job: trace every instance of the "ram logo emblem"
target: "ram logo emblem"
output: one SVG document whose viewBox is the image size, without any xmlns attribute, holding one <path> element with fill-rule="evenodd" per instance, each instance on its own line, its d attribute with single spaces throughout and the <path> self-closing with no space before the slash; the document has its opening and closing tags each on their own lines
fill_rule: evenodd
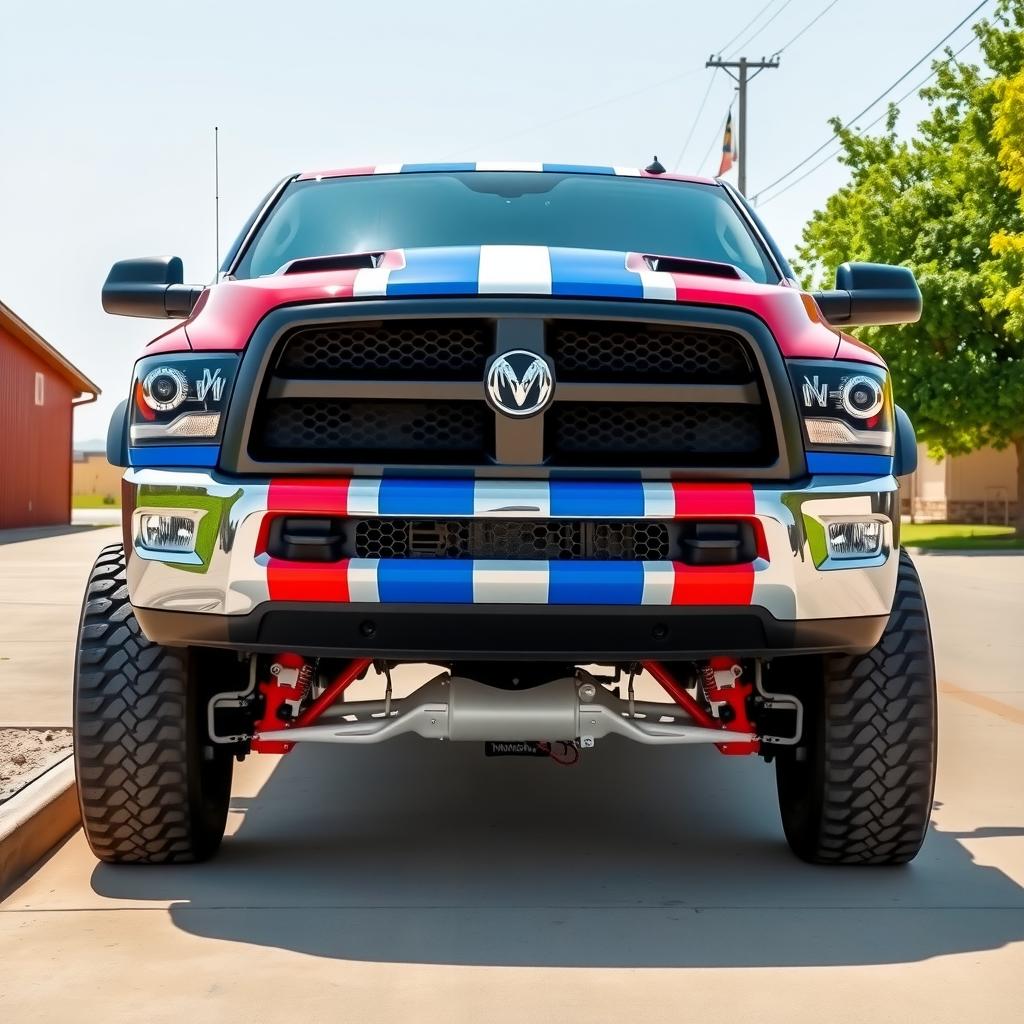
<svg viewBox="0 0 1024 1024">
<path fill-rule="evenodd" d="M 517 417 L 527 417 L 540 412 L 550 401 L 554 386 L 553 374 L 547 360 L 538 354 L 524 350 L 513 350 L 497 357 L 491 364 L 486 377 L 486 389 L 488 397 L 495 408 L 506 415 Z"/>
</svg>

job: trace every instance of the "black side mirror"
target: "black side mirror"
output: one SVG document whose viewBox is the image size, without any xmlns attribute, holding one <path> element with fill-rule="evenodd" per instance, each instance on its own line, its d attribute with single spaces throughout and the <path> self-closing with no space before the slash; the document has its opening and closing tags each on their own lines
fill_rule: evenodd
<svg viewBox="0 0 1024 1024">
<path fill-rule="evenodd" d="M 834 326 L 892 325 L 918 322 L 922 312 L 922 297 L 913 272 L 908 268 L 881 264 L 850 262 L 841 265 L 836 272 L 836 290 L 811 293 L 825 319 Z"/>
<path fill-rule="evenodd" d="M 122 260 L 113 265 L 102 288 L 102 306 L 106 312 L 117 315 L 154 318 L 184 318 L 190 314 L 204 289 L 202 285 L 184 285 L 183 262 L 177 257 L 153 257 Z"/>
</svg>

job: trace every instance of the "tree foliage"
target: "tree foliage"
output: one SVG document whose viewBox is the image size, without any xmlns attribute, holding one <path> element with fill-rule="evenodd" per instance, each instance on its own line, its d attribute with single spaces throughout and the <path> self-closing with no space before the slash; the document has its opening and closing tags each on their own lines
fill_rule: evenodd
<svg viewBox="0 0 1024 1024">
<path fill-rule="evenodd" d="M 897 136 L 897 109 L 890 106 L 883 133 L 873 136 L 832 123 L 843 145 L 841 159 L 850 169 L 850 179 L 805 226 L 797 265 L 808 286 L 824 286 L 836 266 L 849 259 L 901 264 L 914 268 L 924 297 L 924 314 L 919 325 L 867 329 L 859 333 L 888 359 L 898 399 L 934 452 L 963 453 L 987 444 L 1016 446 L 1019 464 L 1024 458 L 1024 106 L 1024 0 L 1001 0 L 992 19 L 975 25 L 985 66 L 960 63 L 949 50 L 935 66 L 935 81 L 923 92 L 930 110 L 911 139 Z"/>
<path fill-rule="evenodd" d="M 995 81 L 995 91 L 997 102 L 995 109 L 994 136 L 999 144 L 999 159 L 1004 183 L 1019 196 L 1018 203 L 1024 210 L 1024 70 L 1011 77 Z M 992 250 L 997 260 L 990 281 L 990 296 L 986 301 L 986 308 L 998 315 L 1001 310 L 1006 312 L 1006 329 L 1020 337 L 1024 337 L 1024 234 L 1003 229 L 992 238 Z"/>
</svg>

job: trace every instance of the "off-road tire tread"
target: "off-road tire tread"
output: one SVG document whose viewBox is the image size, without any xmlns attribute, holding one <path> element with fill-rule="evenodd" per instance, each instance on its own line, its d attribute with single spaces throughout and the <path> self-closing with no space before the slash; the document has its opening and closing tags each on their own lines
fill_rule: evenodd
<svg viewBox="0 0 1024 1024">
<path fill-rule="evenodd" d="M 163 647 L 150 641 L 142 634 L 129 599 L 121 544 L 104 547 L 90 574 L 83 606 L 76 666 L 75 721 L 75 764 L 84 831 L 97 858 L 109 863 L 182 863 L 205 859 L 216 849 L 220 836 L 212 835 L 192 810 L 189 773 L 195 757 L 189 738 L 188 650 Z"/>
<path fill-rule="evenodd" d="M 909 555 L 901 551 L 896 590 L 890 620 L 878 645 L 865 655 L 825 658 L 823 748 L 819 766 L 819 802 L 814 828 L 786 835 L 797 854 L 810 862 L 851 865 L 891 865 L 907 863 L 918 853 L 926 837 L 934 791 L 937 733 L 935 672 L 927 610 L 918 574 Z"/>
</svg>

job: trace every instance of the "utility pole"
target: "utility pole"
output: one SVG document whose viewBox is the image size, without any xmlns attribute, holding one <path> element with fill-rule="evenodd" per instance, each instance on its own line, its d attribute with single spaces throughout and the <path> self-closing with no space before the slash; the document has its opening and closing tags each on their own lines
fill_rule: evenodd
<svg viewBox="0 0 1024 1024">
<path fill-rule="evenodd" d="M 727 61 L 712 56 L 706 63 L 706 68 L 719 68 L 725 70 L 738 84 L 739 106 L 738 159 L 739 163 L 738 174 L 738 189 L 741 194 L 746 195 L 747 171 L 747 84 L 763 70 L 779 68 L 779 56 L 775 55 L 771 59 L 752 60 L 742 57 L 734 61 Z"/>
</svg>

